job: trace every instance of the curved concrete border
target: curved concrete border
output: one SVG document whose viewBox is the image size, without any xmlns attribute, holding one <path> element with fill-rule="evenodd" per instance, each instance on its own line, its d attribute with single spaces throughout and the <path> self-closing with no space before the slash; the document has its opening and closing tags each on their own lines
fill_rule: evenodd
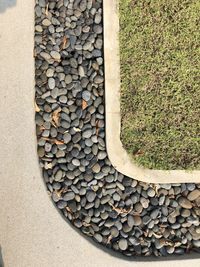
<svg viewBox="0 0 200 267">
<path fill-rule="evenodd" d="M 106 143 L 108 156 L 114 167 L 120 172 L 129 177 L 150 183 L 195 183 L 200 183 L 200 171 L 194 171 L 174 170 L 170 171 L 156 170 L 152 170 L 138 166 L 132 162 L 128 154 L 121 144 L 120 137 L 121 122 L 120 113 L 120 67 L 119 44 L 118 38 L 119 28 L 118 5 L 118 1 L 114 0 L 107 1 L 104 1 L 104 48 L 105 70 L 105 89 L 106 111 Z"/>
</svg>

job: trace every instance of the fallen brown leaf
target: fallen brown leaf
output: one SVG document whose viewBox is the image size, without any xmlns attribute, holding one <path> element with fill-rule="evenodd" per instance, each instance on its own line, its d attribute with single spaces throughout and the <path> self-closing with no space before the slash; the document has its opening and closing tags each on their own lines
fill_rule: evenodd
<svg viewBox="0 0 200 267">
<path fill-rule="evenodd" d="M 109 244 L 113 237 L 114 236 L 110 235 L 109 236 L 106 243 Z"/>
<path fill-rule="evenodd" d="M 73 130 L 76 132 L 81 132 L 81 129 L 77 128 L 78 127 L 73 127 Z"/>
<path fill-rule="evenodd" d="M 68 207 L 66 207 L 66 209 L 69 213 L 73 214 L 70 208 Z"/>
<path fill-rule="evenodd" d="M 157 238 L 161 238 L 162 236 L 163 235 L 159 234 L 153 232 L 153 234 L 152 232 L 153 236 L 155 236 Z"/>
<path fill-rule="evenodd" d="M 47 15 L 48 17 L 48 12 L 49 4 L 48 2 L 45 10 L 46 17 Z"/>
<path fill-rule="evenodd" d="M 66 45 L 68 41 L 68 38 L 65 36 L 64 35 L 62 42 L 61 48 L 62 50 L 66 49 Z"/>
<path fill-rule="evenodd" d="M 65 142 L 61 141 L 54 139 L 54 143 L 58 145 L 65 144 L 63 143 Z"/>
<path fill-rule="evenodd" d="M 57 145 L 64 144 L 64 142 L 63 141 L 52 138 L 42 137 L 42 139 L 43 139 L 50 142 L 57 144 Z"/>
<path fill-rule="evenodd" d="M 38 112 L 40 111 L 40 109 L 36 103 L 35 101 L 34 105 L 35 103 L 35 111 Z"/>
<path fill-rule="evenodd" d="M 45 166 L 46 171 L 48 169 L 52 169 L 52 163 L 46 163 Z"/>
<path fill-rule="evenodd" d="M 98 127 L 99 120 L 97 120 L 96 123 L 96 133 L 97 137 L 99 133 L 99 125 Z"/>
<path fill-rule="evenodd" d="M 52 124 L 57 128 L 59 125 L 59 121 L 61 108 L 59 108 L 53 112 L 52 117 Z"/>
<path fill-rule="evenodd" d="M 92 225 L 88 223 L 87 223 L 84 221 L 83 222 L 83 226 L 88 227 Z"/>
<path fill-rule="evenodd" d="M 143 151 L 139 149 L 136 153 L 132 154 L 137 157 L 138 157 L 144 154 L 144 152 Z"/>
<path fill-rule="evenodd" d="M 113 205 L 113 204 L 109 202 L 108 204 L 114 209 L 112 210 L 114 210 L 119 214 L 129 214 L 132 210 L 132 208 L 130 208 L 127 210 L 122 208 L 118 208 Z"/>
<path fill-rule="evenodd" d="M 88 105 L 86 101 L 84 100 L 82 100 L 82 109 L 85 110 L 86 109 Z"/>
</svg>

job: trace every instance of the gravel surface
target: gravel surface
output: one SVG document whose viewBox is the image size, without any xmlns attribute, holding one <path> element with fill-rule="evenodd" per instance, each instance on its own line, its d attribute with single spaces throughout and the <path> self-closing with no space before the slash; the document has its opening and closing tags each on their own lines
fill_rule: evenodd
<svg viewBox="0 0 200 267">
<path fill-rule="evenodd" d="M 137 181 L 123 175 L 115 170 L 107 156 L 105 141 L 104 85 L 102 18 L 102 0 L 68 0 L 52 1 L 36 0 L 35 13 L 35 38 L 36 118 L 38 145 L 38 153 L 44 178 L 48 191 L 57 207 L 69 221 L 84 233 L 103 245 L 113 249 L 128 256 L 147 256 L 151 255 L 164 256 L 175 254 L 181 255 L 193 251 L 200 252 L 200 223 L 199 219 L 200 211 L 200 184 L 149 184 Z"/>
</svg>

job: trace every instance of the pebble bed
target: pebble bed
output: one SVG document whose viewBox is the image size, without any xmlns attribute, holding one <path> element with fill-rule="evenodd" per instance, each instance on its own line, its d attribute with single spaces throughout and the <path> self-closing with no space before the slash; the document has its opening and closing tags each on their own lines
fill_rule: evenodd
<svg viewBox="0 0 200 267">
<path fill-rule="evenodd" d="M 179 255 L 196 251 L 200 253 L 200 184 L 147 184 L 127 177 L 115 170 L 107 156 L 105 139 L 104 72 L 103 49 L 103 41 L 102 0 L 36 0 L 35 11 L 35 60 L 36 94 L 35 98 L 36 120 L 36 128 L 38 140 L 38 153 L 45 182 L 49 193 L 56 206 L 69 221 L 82 232 L 103 245 L 127 256 L 165 256 L 174 254 Z"/>
</svg>

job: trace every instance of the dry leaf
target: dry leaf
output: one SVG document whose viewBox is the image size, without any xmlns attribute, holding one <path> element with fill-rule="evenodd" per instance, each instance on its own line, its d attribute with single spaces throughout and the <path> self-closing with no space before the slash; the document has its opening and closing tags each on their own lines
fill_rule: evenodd
<svg viewBox="0 0 200 267">
<path fill-rule="evenodd" d="M 84 100 L 82 100 L 82 109 L 85 110 L 86 109 L 88 105 L 86 101 Z"/>
<path fill-rule="evenodd" d="M 153 232 L 152 234 L 157 238 L 158 238 L 158 239 L 162 237 L 162 236 L 163 235 L 159 234 Z"/>
<path fill-rule="evenodd" d="M 129 214 L 132 210 L 132 208 L 131 208 L 128 210 L 122 208 L 118 208 L 113 205 L 113 204 L 109 202 L 109 204 L 113 209 L 114 210 L 119 214 Z"/>
<path fill-rule="evenodd" d="M 183 244 L 179 241 L 177 241 L 176 243 L 175 241 L 174 247 L 179 247 Z"/>
<path fill-rule="evenodd" d="M 45 13 L 47 17 L 48 15 L 48 10 L 49 4 L 48 2 L 45 10 Z"/>
<path fill-rule="evenodd" d="M 35 101 L 35 111 L 38 112 L 40 111 L 40 109 L 36 103 Z"/>
<path fill-rule="evenodd" d="M 73 130 L 76 132 L 81 132 L 81 129 L 74 127 L 73 126 Z"/>
<path fill-rule="evenodd" d="M 70 208 L 68 207 L 66 207 L 66 210 L 70 213 L 72 214 L 72 212 Z"/>
<path fill-rule="evenodd" d="M 45 163 L 45 169 L 47 170 L 48 169 L 52 169 L 52 163 Z"/>
<path fill-rule="evenodd" d="M 109 236 L 106 243 L 109 244 L 112 239 L 112 237 L 114 236 L 110 235 Z"/>
<path fill-rule="evenodd" d="M 64 142 L 53 138 L 51 139 L 52 138 L 42 137 L 42 139 L 43 139 L 50 142 L 54 143 L 58 145 L 60 145 L 64 144 Z"/>
<path fill-rule="evenodd" d="M 66 49 L 66 45 L 68 41 L 67 37 L 65 36 L 64 35 L 62 42 L 62 43 L 61 49 L 63 49 L 61 50 Z"/>
<path fill-rule="evenodd" d="M 62 197 L 61 196 L 62 193 L 66 193 L 68 190 L 66 188 L 62 188 L 59 190 L 55 190 L 55 194 L 56 193 L 58 197 Z"/>
<path fill-rule="evenodd" d="M 56 195 L 60 198 L 61 196 L 62 190 L 55 190 Z"/>
<path fill-rule="evenodd" d="M 65 142 L 54 139 L 54 143 L 58 145 L 60 145 L 65 144 L 63 143 Z"/>
<path fill-rule="evenodd" d="M 44 126 L 40 126 L 39 128 L 41 132 L 42 131 L 46 129 Z"/>
<path fill-rule="evenodd" d="M 83 226 L 88 227 L 92 225 L 84 221 L 83 222 Z"/>
<path fill-rule="evenodd" d="M 138 157 L 144 154 L 144 152 L 143 151 L 139 149 L 136 153 L 132 154 L 137 157 Z"/>
<path fill-rule="evenodd" d="M 53 119 L 52 124 L 57 128 L 59 125 L 59 121 L 61 108 L 59 108 L 53 112 L 52 117 L 52 121 Z"/>
<path fill-rule="evenodd" d="M 96 123 L 96 133 L 97 137 L 99 133 L 99 125 L 98 127 L 99 120 L 97 120 Z"/>
</svg>

